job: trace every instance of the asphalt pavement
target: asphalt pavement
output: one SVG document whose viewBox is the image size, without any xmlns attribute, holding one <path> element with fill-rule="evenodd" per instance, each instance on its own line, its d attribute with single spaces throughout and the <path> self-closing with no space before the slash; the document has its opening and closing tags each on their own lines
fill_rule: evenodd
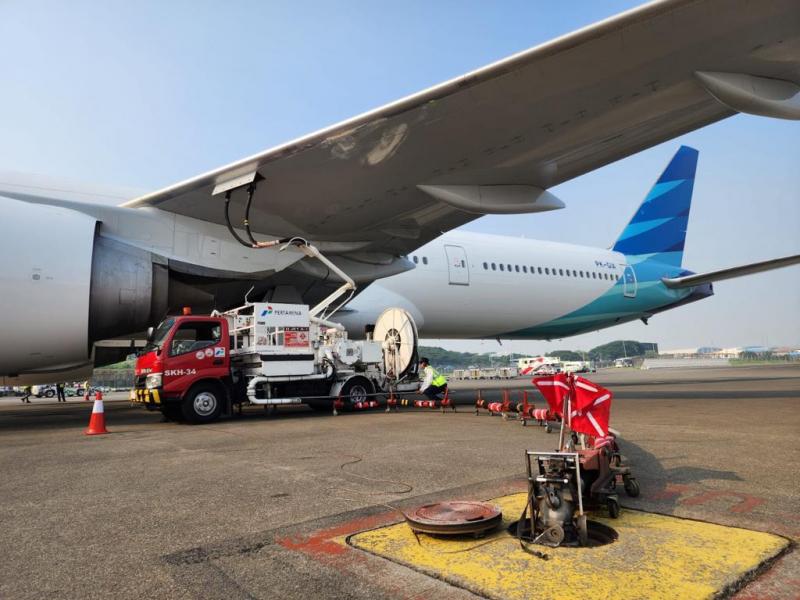
<svg viewBox="0 0 800 600">
<path fill-rule="evenodd" d="M 420 572 L 347 545 L 347 536 L 400 519 L 397 510 L 439 499 L 485 499 L 523 490 L 524 449 L 552 450 L 556 437 L 540 428 L 470 410 L 479 386 L 487 399 L 499 399 L 501 385 L 511 390 L 512 397 L 531 387 L 528 380 L 453 383 L 458 413 L 411 408 L 387 414 L 381 410 L 331 416 L 302 409 L 281 410 L 274 418 L 254 406 L 236 418 L 203 427 L 173 423 L 109 393 L 105 407 L 109 436 L 83 436 L 92 405 L 77 399 L 62 405 L 44 398 L 23 406 L 16 397 L 0 399 L 0 518 L 4 526 L 0 542 L 0 598 L 473 598 L 472 593 Z M 622 432 L 621 445 L 644 490 L 640 499 L 623 498 L 623 506 L 800 538 L 797 466 L 800 455 L 800 367 L 775 367 L 642 371 L 619 369 L 587 375 L 615 392 L 611 425 Z M 755 581 L 731 593 L 737 598 L 800 598 L 800 560 L 794 549 L 753 576 Z"/>
</svg>

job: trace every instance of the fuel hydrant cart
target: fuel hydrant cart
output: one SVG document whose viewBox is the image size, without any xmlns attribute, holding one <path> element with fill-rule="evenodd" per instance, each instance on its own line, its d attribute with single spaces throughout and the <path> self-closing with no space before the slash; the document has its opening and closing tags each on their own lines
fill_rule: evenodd
<svg viewBox="0 0 800 600">
<path fill-rule="evenodd" d="M 528 485 L 528 494 L 526 511 L 518 526 L 518 534 L 524 530 L 529 538 L 544 545 L 555 547 L 561 545 L 580 546 L 588 546 L 588 528 L 584 508 L 580 460 L 580 455 L 576 452 L 544 452 L 526 451 L 526 461 Z M 526 514 L 529 514 L 529 523 L 524 523 Z"/>
<path fill-rule="evenodd" d="M 583 378 L 568 374 L 561 374 L 551 377 L 533 379 L 545 398 L 552 414 L 562 416 L 558 450 L 553 452 L 526 451 L 526 466 L 528 482 L 527 506 L 518 526 L 518 537 L 553 547 L 561 545 L 578 546 L 590 545 L 589 526 L 585 512 L 587 508 L 606 507 L 611 518 L 618 518 L 620 509 L 616 485 L 621 481 L 627 494 L 632 497 L 639 496 L 639 487 L 628 466 L 623 465 L 615 435 L 609 431 L 608 424 L 610 412 L 611 392 Z"/>
</svg>

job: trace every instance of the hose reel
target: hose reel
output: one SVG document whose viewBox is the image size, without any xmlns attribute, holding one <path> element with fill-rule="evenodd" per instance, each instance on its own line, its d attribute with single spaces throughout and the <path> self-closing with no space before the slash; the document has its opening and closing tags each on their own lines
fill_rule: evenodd
<svg viewBox="0 0 800 600">
<path fill-rule="evenodd" d="M 418 334 L 417 328 L 413 318 L 409 312 L 400 308 L 390 308 L 383 311 L 376 320 L 373 339 L 382 343 L 383 348 L 385 372 L 392 379 L 399 381 L 411 374 L 416 374 L 418 367 L 418 358 L 417 354 Z"/>
</svg>

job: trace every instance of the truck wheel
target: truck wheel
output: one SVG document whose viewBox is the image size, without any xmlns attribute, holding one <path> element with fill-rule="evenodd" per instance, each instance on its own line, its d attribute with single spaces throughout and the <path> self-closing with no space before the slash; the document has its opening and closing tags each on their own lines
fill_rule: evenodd
<svg viewBox="0 0 800 600">
<path fill-rule="evenodd" d="M 347 381 L 343 386 L 340 393 L 346 404 L 350 408 L 357 402 L 363 402 L 370 399 L 370 395 L 375 392 L 371 383 L 366 377 L 358 377 L 354 377 Z"/>
<path fill-rule="evenodd" d="M 221 414 L 223 398 L 220 389 L 215 385 L 201 383 L 193 388 L 188 392 L 181 405 L 183 415 L 186 420 L 191 423 L 209 423 L 217 420 Z"/>
<path fill-rule="evenodd" d="M 180 421 L 183 417 L 182 410 L 182 406 L 178 404 L 172 403 L 167 404 L 163 404 L 161 407 L 161 412 L 163 416 L 166 420 L 176 422 Z"/>
<path fill-rule="evenodd" d="M 47 398 L 51 398 L 55 396 L 55 391 L 51 389 L 49 389 L 44 392 L 44 396 Z"/>
</svg>

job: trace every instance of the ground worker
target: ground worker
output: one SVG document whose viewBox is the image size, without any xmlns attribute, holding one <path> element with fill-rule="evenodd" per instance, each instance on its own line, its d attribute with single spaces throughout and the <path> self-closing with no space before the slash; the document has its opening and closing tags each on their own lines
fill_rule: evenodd
<svg viewBox="0 0 800 600">
<path fill-rule="evenodd" d="M 422 357 L 419 362 L 420 368 L 424 375 L 424 378 L 419 389 L 419 393 L 424 394 L 429 400 L 440 400 L 439 395 L 447 389 L 447 382 L 446 378 L 431 366 L 428 358 Z"/>
<path fill-rule="evenodd" d="M 32 386 L 25 386 L 24 389 L 24 394 L 21 400 L 24 403 L 30 403 L 30 397 L 32 394 Z"/>
<path fill-rule="evenodd" d="M 90 399 L 91 391 L 90 385 L 91 381 L 91 380 L 87 379 L 84 384 L 84 401 L 88 401 Z"/>
<path fill-rule="evenodd" d="M 57 397 L 58 402 L 66 402 L 65 389 L 65 385 L 62 381 L 58 383 L 56 383 L 56 387 Z"/>
</svg>

